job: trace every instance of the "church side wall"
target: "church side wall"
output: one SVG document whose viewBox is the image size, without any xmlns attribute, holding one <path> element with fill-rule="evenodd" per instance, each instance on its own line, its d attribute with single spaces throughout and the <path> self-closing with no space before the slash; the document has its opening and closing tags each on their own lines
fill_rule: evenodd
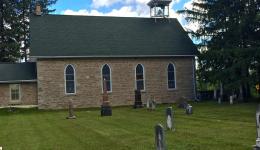
<svg viewBox="0 0 260 150">
<path fill-rule="evenodd" d="M 67 108 L 68 104 L 68 101 L 72 99 L 74 106 L 78 108 L 93 107 L 100 107 L 102 100 L 102 80 L 101 69 L 104 64 L 108 64 L 111 68 L 112 92 L 108 94 L 109 100 L 112 106 L 129 105 L 133 105 L 134 101 L 135 79 L 135 69 L 138 63 L 144 65 L 145 75 L 145 91 L 142 92 L 142 100 L 145 104 L 147 99 L 154 97 L 157 103 L 173 103 L 182 96 L 193 99 L 195 95 L 194 91 L 193 62 L 194 57 L 172 57 L 170 58 L 109 58 L 99 59 L 95 58 L 83 59 L 40 59 L 37 61 L 38 83 L 38 104 L 40 109 L 56 109 Z M 65 92 L 64 69 L 69 64 L 74 66 L 76 73 L 76 94 L 72 95 L 66 95 Z M 172 90 L 168 90 L 167 82 L 167 67 L 169 63 L 173 63 L 175 65 L 176 77 L 176 89 Z"/>
</svg>

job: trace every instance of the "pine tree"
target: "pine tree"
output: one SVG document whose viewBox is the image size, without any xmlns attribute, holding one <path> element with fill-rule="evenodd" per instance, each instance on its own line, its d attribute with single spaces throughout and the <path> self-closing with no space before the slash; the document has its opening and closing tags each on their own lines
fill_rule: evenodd
<svg viewBox="0 0 260 150">
<path fill-rule="evenodd" d="M 19 52 L 19 44 L 18 40 L 19 40 L 18 36 L 17 23 L 18 25 L 17 19 L 16 21 L 17 16 L 16 12 L 14 8 L 16 8 L 16 4 L 14 1 L 6 0 L 1 0 L 0 3 L 0 62 L 12 62 L 17 60 L 17 57 L 18 59 L 20 55 Z"/>
<path fill-rule="evenodd" d="M 0 62 L 12 62 L 16 61 L 21 58 L 27 61 L 28 57 L 30 44 L 29 41 L 29 28 L 30 16 L 34 11 L 37 3 L 39 3 L 42 7 L 43 14 L 47 14 L 56 10 L 48 8 L 57 2 L 57 0 L 1 0 L 0 3 L 0 58 Z"/>
<path fill-rule="evenodd" d="M 245 96 L 249 96 L 249 85 L 252 81 L 252 77 L 248 71 L 253 68 L 252 64 L 260 62 L 255 59 L 256 54 L 259 50 L 259 22 L 255 21 L 259 12 L 259 1 L 253 0 L 197 0 L 193 2 L 193 9 L 189 10 L 188 9 L 179 11 L 179 13 L 185 15 L 187 22 L 198 22 L 200 26 L 196 32 L 189 32 L 201 42 L 198 45 L 202 50 L 198 57 L 199 57 L 199 77 L 206 81 L 214 84 L 223 83 L 226 89 L 227 89 L 232 93 L 239 91 L 242 100 Z"/>
<path fill-rule="evenodd" d="M 39 4 L 41 5 L 43 15 L 48 14 L 55 11 L 55 9 L 50 9 L 49 7 L 57 2 L 57 0 L 20 0 L 22 1 L 18 1 L 18 10 L 20 10 L 19 12 L 20 28 L 20 39 L 21 57 L 22 58 L 26 61 L 28 60 L 29 50 L 30 45 L 29 44 L 29 31 L 30 15 L 34 13 L 36 5 Z"/>
</svg>

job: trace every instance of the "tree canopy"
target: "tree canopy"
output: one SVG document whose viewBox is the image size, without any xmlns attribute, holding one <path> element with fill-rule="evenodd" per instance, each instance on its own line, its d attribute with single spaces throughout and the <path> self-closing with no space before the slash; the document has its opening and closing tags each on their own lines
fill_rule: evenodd
<svg viewBox="0 0 260 150">
<path fill-rule="evenodd" d="M 260 59 L 259 55 L 260 49 L 260 24 L 259 20 L 260 10 L 260 1 L 256 0 L 194 0 L 192 4 L 192 9 L 186 9 L 178 11 L 178 13 L 184 15 L 187 22 L 199 23 L 198 30 L 189 32 L 192 36 L 199 41 L 198 46 L 200 53 L 198 56 L 198 76 L 201 81 L 216 85 L 223 84 L 226 90 L 231 93 L 239 91 L 241 100 L 242 98 L 250 96 L 250 86 L 260 81 Z"/>
<path fill-rule="evenodd" d="M 43 13 L 43 14 L 47 14 L 52 12 L 56 10 L 48 8 L 57 2 L 57 0 L 1 0 L 0 3 L 0 58 L 0 62 L 13 62 L 18 60 L 19 59 L 23 59 L 27 62 L 27 57 L 29 53 L 29 49 L 30 45 L 29 40 L 29 24 L 30 20 L 29 17 L 34 11 L 37 3 L 41 5 Z"/>
</svg>

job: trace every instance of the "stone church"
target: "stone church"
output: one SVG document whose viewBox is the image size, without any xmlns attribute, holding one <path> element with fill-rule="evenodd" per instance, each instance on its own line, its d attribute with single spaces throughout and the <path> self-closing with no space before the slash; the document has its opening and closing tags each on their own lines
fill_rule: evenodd
<svg viewBox="0 0 260 150">
<path fill-rule="evenodd" d="M 133 105 L 134 101 L 134 92 L 136 88 L 141 91 L 143 102 L 151 98 L 155 99 L 157 103 L 173 103 L 178 99 L 183 96 L 191 99 L 195 99 L 195 56 L 197 49 L 180 24 L 177 19 L 160 17 L 156 18 L 142 18 L 86 16 L 44 15 L 32 15 L 30 19 L 30 36 L 31 42 L 30 55 L 30 62 L 26 63 L 0 63 L 0 106 L 19 105 L 35 105 L 40 109 L 55 109 L 66 108 L 69 100 L 72 100 L 75 107 L 79 108 L 92 107 L 98 107 L 101 105 L 103 89 L 103 81 L 107 86 L 109 100 L 112 106 L 127 105 Z"/>
</svg>

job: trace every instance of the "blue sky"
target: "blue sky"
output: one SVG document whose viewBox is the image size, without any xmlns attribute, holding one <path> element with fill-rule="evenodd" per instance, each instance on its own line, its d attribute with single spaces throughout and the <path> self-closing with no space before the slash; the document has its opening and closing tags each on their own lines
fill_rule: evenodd
<svg viewBox="0 0 260 150">
<path fill-rule="evenodd" d="M 57 10 L 53 13 L 55 14 L 74 15 L 80 15 L 101 16 L 111 16 L 134 17 L 149 17 L 149 12 L 150 14 L 149 8 L 146 4 L 151 0 L 58 0 L 56 4 L 51 7 Z M 195 0 L 173 0 L 170 6 L 170 17 L 173 18 L 177 18 L 184 28 L 185 29 L 195 30 L 197 29 L 197 25 L 196 23 L 192 23 L 188 24 L 185 20 L 184 17 L 177 14 L 176 11 L 179 10 L 186 8 L 191 8 L 191 2 Z"/>
<path fill-rule="evenodd" d="M 133 0 L 132 1 L 128 0 L 109 0 L 112 2 L 110 2 L 107 0 L 58 0 L 58 2 L 52 7 L 56 9 L 56 14 L 62 14 L 66 11 L 64 10 L 70 10 L 77 11 L 85 9 L 91 11 L 89 10 L 95 9 L 101 12 L 106 13 L 111 11 L 114 9 L 119 9 L 125 6 L 130 6 L 134 7 L 139 4 L 145 3 L 150 0 L 141 0 L 137 1 Z M 176 1 L 173 0 L 174 5 L 172 6 L 173 10 L 179 10 L 184 8 L 184 4 L 190 1 L 188 0 L 180 0 Z M 103 4 L 107 2 L 108 2 L 107 5 Z"/>
</svg>

